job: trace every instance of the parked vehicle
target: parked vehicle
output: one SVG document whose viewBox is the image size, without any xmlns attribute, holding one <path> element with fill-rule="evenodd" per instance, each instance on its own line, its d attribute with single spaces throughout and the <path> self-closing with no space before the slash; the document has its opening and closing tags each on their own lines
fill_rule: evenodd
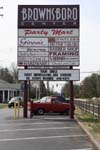
<svg viewBox="0 0 100 150">
<path fill-rule="evenodd" d="M 67 99 L 64 97 L 58 95 L 56 96 L 46 96 L 41 98 L 41 99 L 33 101 L 36 103 L 38 102 L 39 103 L 46 103 L 44 102 L 48 101 L 48 99 L 52 98 L 50 97 L 55 97 L 59 99 L 59 101 L 65 103 L 69 103 L 70 101 L 71 100 Z"/>
<path fill-rule="evenodd" d="M 48 97 L 45 102 L 41 101 L 43 102 L 39 101 L 36 101 L 31 104 L 32 106 L 31 105 L 31 110 L 32 114 L 38 115 L 36 114 L 41 115 L 43 115 L 45 113 L 50 113 L 48 112 L 52 113 L 56 113 L 65 114 L 63 113 L 69 114 L 70 104 L 69 102 L 66 103 L 61 101 L 60 98 L 56 97 Z"/>
<path fill-rule="evenodd" d="M 18 102 L 21 104 L 19 105 L 23 107 L 23 98 L 20 96 L 17 97 L 10 98 L 12 99 L 8 102 L 8 106 L 9 108 L 14 107 L 14 102 L 16 102 L 16 106 L 18 106 Z"/>
</svg>

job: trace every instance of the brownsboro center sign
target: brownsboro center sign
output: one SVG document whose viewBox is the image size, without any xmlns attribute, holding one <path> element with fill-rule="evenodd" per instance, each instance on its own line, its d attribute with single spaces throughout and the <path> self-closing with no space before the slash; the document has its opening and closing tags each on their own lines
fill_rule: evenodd
<svg viewBox="0 0 100 150">
<path fill-rule="evenodd" d="M 79 5 L 19 5 L 18 8 L 18 55 L 17 60 L 18 66 L 32 66 L 36 68 L 43 67 L 48 67 L 46 68 L 53 67 L 58 67 L 75 66 L 79 66 Z"/>
<path fill-rule="evenodd" d="M 27 117 L 27 101 L 28 97 L 27 92 L 27 80 L 55 80 L 57 81 L 70 80 L 70 101 L 71 107 L 70 116 L 73 120 L 74 116 L 74 107 L 73 102 L 74 98 L 73 91 L 73 80 L 78 80 L 79 78 L 79 70 L 72 70 L 74 65 L 75 66 L 79 66 L 79 5 L 19 5 L 18 8 L 18 44 L 17 63 L 20 67 L 24 66 L 24 70 L 19 70 L 18 74 L 19 80 L 26 80 L 24 83 L 24 117 L 28 118 Z M 51 72 L 51 68 L 57 72 Z M 27 70 L 32 67 L 33 68 L 35 69 L 32 70 Z M 41 68 L 46 69 L 44 70 L 40 70 Z M 65 70 L 68 68 L 70 70 Z"/>
</svg>

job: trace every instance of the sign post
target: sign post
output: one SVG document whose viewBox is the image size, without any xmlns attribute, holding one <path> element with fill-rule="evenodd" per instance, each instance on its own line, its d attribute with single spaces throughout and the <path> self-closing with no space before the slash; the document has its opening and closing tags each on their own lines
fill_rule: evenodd
<svg viewBox="0 0 100 150">
<path fill-rule="evenodd" d="M 25 80 L 24 83 L 24 103 L 23 114 L 24 118 L 27 118 L 27 105 L 28 93 L 28 89 L 27 80 Z M 25 69 L 27 69 L 27 66 L 25 66 Z"/>
<path fill-rule="evenodd" d="M 74 90 L 73 81 L 71 79 L 70 84 L 70 107 L 71 105 L 70 112 L 70 118 L 73 119 L 74 119 Z M 70 65 L 70 69 L 73 69 L 72 65 L 71 67 Z"/>
<path fill-rule="evenodd" d="M 70 118 L 74 118 L 73 109 L 74 104 L 73 83 L 74 79 L 75 81 L 79 80 L 79 71 L 74 69 L 73 70 L 73 66 L 79 66 L 80 62 L 79 57 L 79 5 L 19 5 L 18 8 L 18 52 L 17 63 L 19 67 L 23 67 L 27 66 L 27 69 L 32 68 L 33 68 L 33 70 L 26 72 L 28 70 L 24 69 L 22 70 L 24 71 L 19 70 L 19 80 L 25 80 L 25 91 L 24 96 L 25 100 L 24 113 L 24 117 L 28 116 L 27 115 L 26 113 L 27 107 L 26 109 L 27 85 L 27 80 L 41 81 L 70 81 L 70 104 L 71 102 Z M 58 72 L 53 72 L 56 71 Z"/>
</svg>

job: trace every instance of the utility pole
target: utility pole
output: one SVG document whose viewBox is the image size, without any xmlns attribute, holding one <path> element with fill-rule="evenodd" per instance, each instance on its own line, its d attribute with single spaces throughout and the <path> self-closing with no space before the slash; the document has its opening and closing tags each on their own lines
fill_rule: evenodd
<svg viewBox="0 0 100 150">
<path fill-rule="evenodd" d="M 4 16 L 1 12 L 0 15 L 2 18 Z M 1 6 L 0 9 L 1 11 L 3 8 L 3 6 Z"/>
<path fill-rule="evenodd" d="M 39 100 L 41 96 L 40 97 L 41 93 L 41 81 L 39 81 Z"/>
<path fill-rule="evenodd" d="M 100 87 L 100 77 L 99 73 L 100 71 L 97 71 L 96 76 L 96 89 L 97 95 L 96 93 L 97 100 L 100 95 L 99 91 Z"/>
<path fill-rule="evenodd" d="M 37 94 L 37 86 L 35 87 L 36 89 L 36 101 L 38 99 Z"/>
<path fill-rule="evenodd" d="M 47 81 L 47 97 L 49 94 L 49 81 Z"/>
</svg>

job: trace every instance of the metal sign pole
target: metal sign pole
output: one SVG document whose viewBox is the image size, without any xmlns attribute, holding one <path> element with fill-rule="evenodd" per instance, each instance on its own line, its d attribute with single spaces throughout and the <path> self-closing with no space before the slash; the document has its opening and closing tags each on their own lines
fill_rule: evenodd
<svg viewBox="0 0 100 150">
<path fill-rule="evenodd" d="M 24 105 L 23 114 L 24 118 L 27 118 L 27 105 L 28 93 L 27 80 L 25 80 L 24 83 Z M 27 66 L 25 66 L 25 69 L 27 69 Z"/>
<path fill-rule="evenodd" d="M 70 81 L 70 107 L 71 105 L 70 110 L 70 118 L 73 119 L 74 119 L 74 90 L 73 81 Z M 72 65 L 70 68 L 71 69 L 73 69 Z"/>
</svg>

